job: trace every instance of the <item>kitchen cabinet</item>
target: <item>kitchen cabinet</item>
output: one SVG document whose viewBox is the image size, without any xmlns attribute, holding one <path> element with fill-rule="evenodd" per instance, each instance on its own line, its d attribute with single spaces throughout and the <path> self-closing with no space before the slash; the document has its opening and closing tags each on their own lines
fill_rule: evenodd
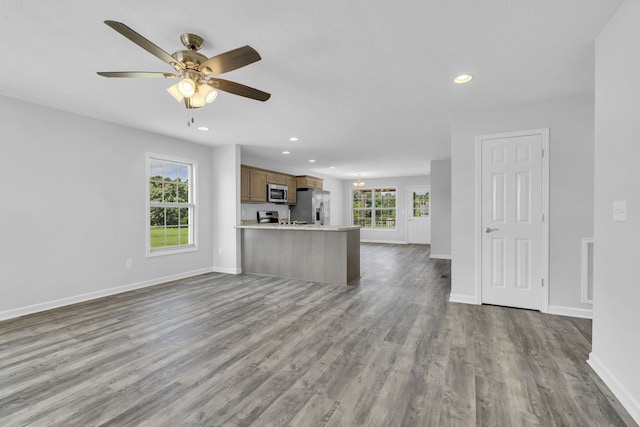
<svg viewBox="0 0 640 427">
<path fill-rule="evenodd" d="M 274 172 L 267 171 L 266 174 L 266 183 L 268 184 L 287 185 L 287 177 L 286 175 Z"/>
<path fill-rule="evenodd" d="M 295 205 L 297 196 L 296 192 L 297 188 L 297 181 L 295 176 L 287 176 L 286 179 L 286 184 L 288 188 L 287 200 L 287 204 L 290 205 Z"/>
<path fill-rule="evenodd" d="M 267 199 L 267 172 L 263 170 L 247 167 L 243 165 L 241 168 L 241 202 L 256 203 L 266 203 Z"/>
<path fill-rule="evenodd" d="M 296 176 L 296 187 L 299 189 L 304 189 L 306 188 L 323 190 L 323 180 L 320 178 L 309 176 Z"/>
<path fill-rule="evenodd" d="M 241 166 L 241 202 L 249 202 L 250 192 L 249 188 L 250 186 L 250 169 L 244 166 Z"/>
</svg>

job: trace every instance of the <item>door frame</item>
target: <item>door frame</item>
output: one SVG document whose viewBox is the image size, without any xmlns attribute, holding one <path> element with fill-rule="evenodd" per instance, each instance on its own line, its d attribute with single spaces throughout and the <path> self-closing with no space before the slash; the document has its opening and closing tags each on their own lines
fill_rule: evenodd
<svg viewBox="0 0 640 427">
<path fill-rule="evenodd" d="M 542 192 L 541 197 L 543 219 L 542 226 L 542 237 L 541 241 L 542 251 L 542 278 L 543 282 L 541 312 L 548 313 L 549 309 L 549 274 L 548 270 L 549 260 L 549 146 L 549 127 L 537 129 L 490 134 L 476 135 L 475 140 L 475 168 L 476 172 L 475 181 L 476 186 L 475 191 L 475 285 L 476 294 L 475 303 L 481 306 L 482 302 L 482 187 L 482 141 L 487 140 L 523 136 L 540 135 L 542 139 L 542 154 L 541 187 Z"/>
<path fill-rule="evenodd" d="M 405 193 L 405 202 L 406 206 L 405 206 L 407 214 L 406 215 L 405 239 L 406 243 L 409 243 L 409 218 L 413 216 L 408 213 L 414 207 L 409 208 L 409 193 L 412 188 L 427 188 L 429 193 L 429 218 L 430 222 L 429 239 L 431 241 L 431 235 L 432 237 L 431 228 L 431 184 L 424 184 L 422 185 L 407 185 Z"/>
</svg>

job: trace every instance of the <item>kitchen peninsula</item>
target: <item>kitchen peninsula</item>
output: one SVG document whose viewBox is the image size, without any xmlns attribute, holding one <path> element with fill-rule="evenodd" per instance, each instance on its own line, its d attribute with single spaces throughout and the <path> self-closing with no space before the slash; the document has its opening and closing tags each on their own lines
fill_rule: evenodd
<svg viewBox="0 0 640 427">
<path fill-rule="evenodd" d="M 360 228 L 351 226 L 312 225 L 249 224 L 236 226 L 241 229 L 242 259 L 242 268 L 243 272 L 260 274 L 326 283 L 347 284 L 360 277 Z"/>
</svg>

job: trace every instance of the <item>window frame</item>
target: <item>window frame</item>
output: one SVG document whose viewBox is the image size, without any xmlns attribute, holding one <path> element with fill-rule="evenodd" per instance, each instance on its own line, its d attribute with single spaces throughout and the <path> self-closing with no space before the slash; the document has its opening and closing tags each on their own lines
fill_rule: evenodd
<svg viewBox="0 0 640 427">
<path fill-rule="evenodd" d="M 197 176 L 198 165 L 197 161 L 164 154 L 147 152 L 145 156 L 145 223 L 146 257 L 153 257 L 191 252 L 199 250 L 198 240 L 199 220 L 199 214 Z M 187 203 L 171 202 L 151 202 L 150 197 L 150 192 L 151 188 L 150 181 L 151 162 L 154 160 L 185 165 L 190 167 L 189 186 L 189 200 Z M 158 207 L 168 207 L 187 208 L 191 209 L 189 222 L 191 243 L 186 245 L 151 248 L 151 208 L 155 205 Z"/>
<path fill-rule="evenodd" d="M 398 231 L 398 210 L 397 206 L 398 200 L 398 186 L 388 186 L 365 187 L 361 188 L 351 188 L 350 208 L 351 226 L 359 226 L 363 229 L 367 230 L 386 231 Z M 376 211 L 380 211 L 383 210 L 395 210 L 395 219 L 393 227 L 376 227 Z M 387 190 L 392 191 L 395 195 L 395 205 L 393 208 L 385 206 L 380 207 L 376 206 L 376 191 Z M 371 191 L 371 207 L 358 208 L 354 208 L 353 204 L 354 200 L 354 193 L 357 191 Z M 363 226 L 359 224 L 354 224 L 354 217 L 353 213 L 355 209 L 362 211 L 371 211 L 371 222 L 372 226 Z"/>
</svg>

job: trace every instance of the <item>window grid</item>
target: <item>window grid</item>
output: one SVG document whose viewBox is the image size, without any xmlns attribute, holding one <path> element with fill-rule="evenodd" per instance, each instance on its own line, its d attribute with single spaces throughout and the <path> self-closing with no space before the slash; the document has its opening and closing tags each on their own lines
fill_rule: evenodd
<svg viewBox="0 0 640 427">
<path fill-rule="evenodd" d="M 397 193 L 396 188 L 385 187 L 387 188 L 359 189 L 352 189 L 352 225 L 358 225 L 364 228 L 393 229 L 397 229 L 396 216 L 396 207 Z"/>
</svg>

